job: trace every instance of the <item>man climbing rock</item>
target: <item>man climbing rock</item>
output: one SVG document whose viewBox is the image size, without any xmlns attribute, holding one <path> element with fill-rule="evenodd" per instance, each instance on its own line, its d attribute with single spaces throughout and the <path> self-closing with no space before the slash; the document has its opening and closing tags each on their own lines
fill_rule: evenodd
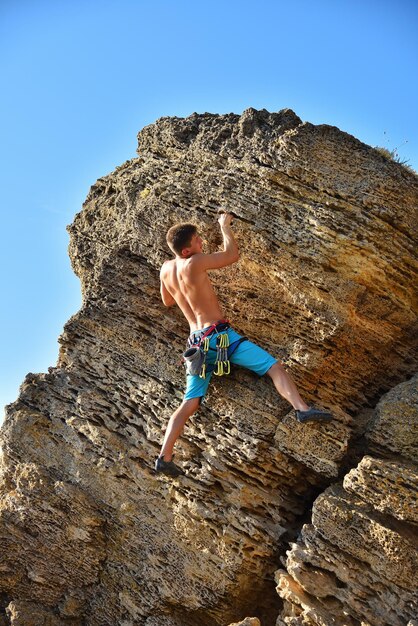
<svg viewBox="0 0 418 626">
<path fill-rule="evenodd" d="M 261 376 L 266 374 L 270 376 L 279 394 L 292 405 L 300 422 L 315 421 L 329 421 L 333 418 L 327 411 L 308 406 L 301 397 L 292 378 L 272 355 L 236 332 L 224 318 L 217 297 L 206 271 L 228 266 L 238 261 L 239 257 L 238 247 L 231 228 L 232 215 L 224 212 L 218 219 L 223 237 L 223 250 L 210 254 L 202 253 L 203 242 L 195 225 L 188 223 L 175 224 L 167 233 L 167 242 L 175 257 L 163 264 L 160 272 L 161 294 L 164 305 L 169 306 L 177 304 L 190 324 L 190 334 L 187 344 L 187 381 L 185 394 L 181 404 L 172 415 L 168 424 L 160 454 L 155 463 L 155 472 L 175 476 L 183 473 L 172 461 L 174 445 L 188 419 L 196 412 L 206 393 L 212 374 L 229 373 L 230 363 L 246 367 Z"/>
</svg>

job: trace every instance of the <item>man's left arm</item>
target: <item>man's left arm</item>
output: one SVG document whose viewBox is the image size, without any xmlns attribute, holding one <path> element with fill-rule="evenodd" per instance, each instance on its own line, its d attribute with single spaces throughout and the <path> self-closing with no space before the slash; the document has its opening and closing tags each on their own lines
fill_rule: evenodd
<svg viewBox="0 0 418 626">
<path fill-rule="evenodd" d="M 164 305 L 168 307 L 173 305 L 177 303 L 176 302 L 174 298 L 171 295 L 165 286 L 162 275 L 162 271 L 160 274 L 160 291 L 162 300 Z"/>
</svg>

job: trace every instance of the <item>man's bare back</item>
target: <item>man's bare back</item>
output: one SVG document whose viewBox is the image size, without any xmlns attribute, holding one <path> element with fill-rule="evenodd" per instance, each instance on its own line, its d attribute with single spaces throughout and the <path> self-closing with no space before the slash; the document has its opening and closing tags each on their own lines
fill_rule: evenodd
<svg viewBox="0 0 418 626">
<path fill-rule="evenodd" d="M 191 332 L 208 326 L 222 318 L 222 313 L 215 293 L 206 271 L 201 269 L 194 261 L 194 257 L 187 259 L 175 259 L 165 262 L 161 271 L 161 279 L 164 286 L 181 310 L 189 323 Z"/>
<path fill-rule="evenodd" d="M 220 268 L 233 263 L 237 261 L 239 257 L 237 244 L 230 228 L 231 214 L 223 214 L 219 219 L 224 241 L 224 251 L 211 254 L 202 254 L 202 247 L 203 243 L 201 237 L 197 234 L 192 237 L 190 244 L 184 252 L 186 256 L 181 258 L 178 254 L 174 259 L 165 262 L 160 271 L 161 295 L 164 303 L 168 306 L 176 303 L 184 314 L 190 326 L 191 331 L 197 330 L 210 325 L 221 319 L 223 315 L 215 292 L 207 274 L 207 270 Z"/>
</svg>

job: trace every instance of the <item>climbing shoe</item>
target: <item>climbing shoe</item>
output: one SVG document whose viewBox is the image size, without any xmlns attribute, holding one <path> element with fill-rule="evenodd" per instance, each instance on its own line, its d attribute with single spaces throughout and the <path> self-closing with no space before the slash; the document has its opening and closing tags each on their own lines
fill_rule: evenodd
<svg viewBox="0 0 418 626">
<path fill-rule="evenodd" d="M 296 410 L 296 416 L 298 421 L 302 423 L 310 421 L 315 421 L 328 422 L 332 420 L 332 414 L 325 410 L 316 408 L 312 407 L 306 411 Z"/>
<path fill-rule="evenodd" d="M 163 456 L 159 456 L 155 462 L 155 469 L 156 473 L 162 473 L 172 477 L 176 477 L 185 473 L 172 462 L 174 461 L 165 461 Z"/>
</svg>

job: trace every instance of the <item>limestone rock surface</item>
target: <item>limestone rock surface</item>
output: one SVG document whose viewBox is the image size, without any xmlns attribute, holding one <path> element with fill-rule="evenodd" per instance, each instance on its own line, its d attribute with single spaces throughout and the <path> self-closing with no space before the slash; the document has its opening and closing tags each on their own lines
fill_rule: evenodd
<svg viewBox="0 0 418 626">
<path fill-rule="evenodd" d="M 284 570 L 277 571 L 278 592 L 285 601 L 285 608 L 277 624 L 299 626 L 305 625 L 388 626 L 401 626 L 412 624 L 418 613 L 418 517 L 417 513 L 418 475 L 417 457 L 412 457 L 411 450 L 417 443 L 412 441 L 412 435 L 418 424 L 418 376 L 394 388 L 378 404 L 368 434 L 370 441 L 379 441 L 380 459 L 367 455 L 344 478 L 343 485 L 332 485 L 314 503 L 311 524 L 304 525 L 300 538 L 289 551 Z M 386 439 L 387 427 L 394 437 Z M 384 440 L 387 448 L 381 447 Z"/>
<path fill-rule="evenodd" d="M 235 624 L 231 624 L 228 626 L 260 626 L 260 620 L 255 617 L 246 617 L 245 619 L 240 622 L 235 622 Z"/>
<path fill-rule="evenodd" d="M 281 606 L 272 581 L 279 558 L 304 521 L 316 496 L 346 471 L 352 443 L 369 424 L 360 416 L 394 385 L 407 379 L 416 369 L 416 295 L 414 289 L 418 184 L 416 176 L 337 128 L 304 123 L 290 109 L 274 113 L 249 109 L 241 115 L 195 114 L 185 119 L 163 118 L 138 133 L 138 155 L 92 185 L 82 209 L 69 227 L 71 263 L 81 283 L 83 305 L 64 327 L 57 364 L 46 373 L 28 373 L 16 401 L 8 406 L 1 434 L 0 547 L 0 620 L 11 626 L 49 624 L 80 626 L 223 626 L 253 614 L 266 626 L 275 622 Z M 159 295 L 159 268 L 169 254 L 165 241 L 166 230 L 177 221 L 196 221 L 211 251 L 221 243 L 216 220 L 219 207 L 232 210 L 241 259 L 235 266 L 210 274 L 226 314 L 236 329 L 284 361 L 306 400 L 332 409 L 336 418 L 329 424 L 298 424 L 287 402 L 278 397 L 270 381 L 238 368 L 227 378 L 212 381 L 205 405 L 187 424 L 175 458 L 187 475 L 174 481 L 154 476 L 153 466 L 167 420 L 182 399 L 185 373 L 179 362 L 189 329 L 178 308 L 164 308 Z M 394 479 L 392 459 L 372 460 L 359 490 L 366 495 L 380 475 L 389 486 Z M 347 491 L 332 486 L 316 505 L 317 515 L 333 501 L 347 501 Z M 382 447 L 391 436 L 391 426 L 382 413 L 381 435 L 368 435 L 371 444 Z M 388 544 L 403 553 L 406 545 L 383 528 Z M 369 532 L 362 500 L 354 511 Z M 399 503 L 396 520 L 404 525 L 404 507 Z M 393 498 L 381 502 L 382 511 L 391 505 Z M 405 443 L 405 459 L 413 448 Z M 407 487 L 401 497 L 408 503 Z"/>
</svg>

